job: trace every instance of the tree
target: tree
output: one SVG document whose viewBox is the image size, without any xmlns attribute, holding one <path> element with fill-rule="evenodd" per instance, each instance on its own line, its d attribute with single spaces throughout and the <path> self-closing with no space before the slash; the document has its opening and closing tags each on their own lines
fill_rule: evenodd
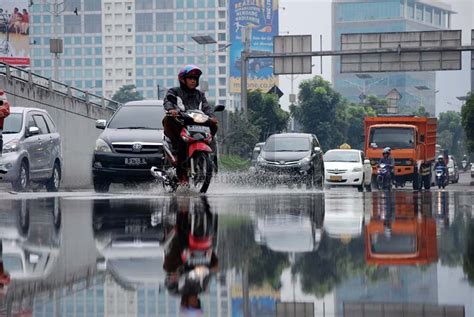
<svg viewBox="0 0 474 317">
<path fill-rule="evenodd" d="M 462 125 L 464 129 L 466 138 L 466 144 L 469 152 L 474 153 L 474 93 L 471 92 L 467 99 L 465 104 L 462 108 L 461 115 L 462 113 Z"/>
<path fill-rule="evenodd" d="M 363 148 L 364 140 L 364 121 L 365 117 L 370 116 L 375 116 L 376 112 L 371 106 L 367 105 L 360 105 L 352 104 L 347 106 L 345 110 L 345 120 L 347 123 L 347 128 L 345 132 L 346 138 L 346 142 L 351 145 L 352 148 Z"/>
<path fill-rule="evenodd" d="M 420 106 L 417 110 L 412 112 L 413 115 L 421 117 L 430 117 L 430 116 L 429 112 L 427 112 L 425 107 L 424 106 Z"/>
<path fill-rule="evenodd" d="M 261 134 L 261 128 L 251 123 L 244 117 L 243 113 L 239 112 L 229 113 L 229 126 L 225 134 L 227 136 L 223 141 L 227 148 L 230 154 L 238 155 L 243 158 L 248 158 L 248 156 L 251 152 L 256 143 L 258 142 Z"/>
<path fill-rule="evenodd" d="M 290 116 L 288 112 L 284 111 L 279 104 L 277 95 L 273 94 L 267 94 L 257 90 L 249 92 L 247 101 L 249 112 L 248 114 L 250 123 L 256 126 L 260 129 L 260 133 L 259 140 L 264 141 L 270 134 L 282 132 L 286 128 Z"/>
<path fill-rule="evenodd" d="M 304 132 L 308 133 L 312 133 L 316 135 L 320 141 L 323 149 L 328 149 L 336 147 L 345 141 L 344 131 L 340 129 L 346 127 L 346 123 L 344 119 L 344 103 L 341 95 L 332 88 L 330 83 L 319 76 L 316 76 L 312 79 L 304 81 L 300 84 L 299 99 L 300 103 L 296 106 L 291 106 L 290 109 L 293 116 L 297 121 L 301 123 Z"/>
<path fill-rule="evenodd" d="M 144 99 L 140 93 L 135 90 L 137 86 L 133 85 L 124 85 L 113 95 L 111 99 L 119 103 L 125 103 L 131 101 L 142 100 Z"/>
<path fill-rule="evenodd" d="M 441 113 L 439 117 L 437 130 L 438 134 L 438 144 L 440 144 L 442 148 L 448 150 L 450 154 L 454 155 L 455 157 L 460 158 L 465 154 L 464 136 L 464 132 L 461 125 L 462 118 L 460 113 L 453 111 L 446 111 L 448 112 Z"/>
<path fill-rule="evenodd" d="M 369 107 L 373 109 L 373 112 L 374 110 L 376 114 L 386 114 L 387 112 L 387 100 L 378 97 L 373 95 L 369 95 L 366 99 L 364 104 L 365 108 Z"/>
</svg>

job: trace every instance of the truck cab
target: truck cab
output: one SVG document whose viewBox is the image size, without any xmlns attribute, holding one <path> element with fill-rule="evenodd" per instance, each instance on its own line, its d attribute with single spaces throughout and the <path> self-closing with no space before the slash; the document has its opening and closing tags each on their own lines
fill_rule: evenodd
<svg viewBox="0 0 474 317">
<path fill-rule="evenodd" d="M 432 166 L 435 160 L 436 148 L 436 118 L 430 118 L 410 116 L 402 116 L 387 116 L 369 117 L 365 119 L 365 150 L 366 158 L 370 160 L 373 171 L 373 178 L 377 173 L 377 168 L 379 160 L 383 157 L 383 149 L 387 147 L 391 148 L 392 156 L 395 162 L 394 170 L 395 182 L 397 186 L 404 186 L 406 182 L 413 182 L 414 189 L 419 189 L 423 186 L 428 190 L 431 185 L 431 174 Z"/>
</svg>

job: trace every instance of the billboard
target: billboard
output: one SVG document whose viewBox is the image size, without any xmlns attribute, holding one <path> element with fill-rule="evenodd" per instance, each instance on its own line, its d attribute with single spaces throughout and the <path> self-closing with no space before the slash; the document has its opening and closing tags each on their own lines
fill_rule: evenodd
<svg viewBox="0 0 474 317">
<path fill-rule="evenodd" d="M 230 38 L 232 45 L 230 48 L 230 93 L 240 93 L 241 73 L 240 69 L 241 65 L 241 52 L 244 46 L 242 40 L 242 36 L 246 27 L 251 28 L 250 45 L 250 50 L 260 51 L 273 52 L 273 37 L 278 35 L 278 0 L 229 0 L 229 14 L 230 20 L 229 27 Z M 269 59 L 250 59 L 249 63 L 248 80 L 248 89 L 254 90 L 259 89 L 266 92 L 275 85 L 278 85 L 278 79 L 273 73 L 273 61 L 270 57 Z"/>
<path fill-rule="evenodd" d="M 30 66 L 29 49 L 29 31 L 30 27 L 29 2 L 28 0 L 0 0 L 0 62 L 4 62 L 16 66 Z"/>
</svg>

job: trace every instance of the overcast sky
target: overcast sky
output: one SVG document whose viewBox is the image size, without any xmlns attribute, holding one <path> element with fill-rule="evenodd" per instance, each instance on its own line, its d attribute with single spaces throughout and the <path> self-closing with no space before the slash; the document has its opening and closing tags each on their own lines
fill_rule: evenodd
<svg viewBox="0 0 474 317">
<path fill-rule="evenodd" d="M 319 50 L 319 38 L 321 33 L 323 36 L 323 50 L 329 50 L 332 48 L 331 37 L 331 0 L 280 0 L 280 31 L 281 35 L 290 34 L 310 34 L 313 36 L 312 40 L 313 50 Z M 464 96 L 470 89 L 470 66 L 469 53 L 464 53 L 463 60 L 463 71 L 438 72 L 437 77 L 437 112 L 449 110 L 459 110 L 462 103 L 456 99 L 456 96 Z M 474 0 L 444 0 L 443 2 L 452 4 L 452 10 L 458 13 L 453 15 L 452 24 L 452 29 L 463 29 L 463 44 L 470 45 L 470 30 L 474 28 Z M 288 96 L 291 91 L 291 76 L 280 76 L 280 87 L 285 94 L 282 98 L 281 102 L 284 108 L 287 108 L 289 103 Z M 323 60 L 323 77 L 330 81 L 331 79 L 331 58 L 326 56 Z M 306 75 L 294 75 L 294 90 L 296 94 L 298 90 L 298 85 L 300 81 L 311 77 Z M 313 69 L 313 75 L 320 74 L 320 58 L 312 58 L 315 65 Z"/>
</svg>

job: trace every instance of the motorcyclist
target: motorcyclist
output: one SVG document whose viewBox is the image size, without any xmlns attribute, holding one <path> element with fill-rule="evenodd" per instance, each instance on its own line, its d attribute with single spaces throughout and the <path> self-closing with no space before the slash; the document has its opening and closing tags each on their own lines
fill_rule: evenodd
<svg viewBox="0 0 474 317">
<path fill-rule="evenodd" d="M 218 125 L 218 121 L 203 92 L 197 89 L 199 85 L 199 79 L 202 74 L 201 69 L 194 65 L 186 65 L 179 71 L 178 78 L 180 86 L 169 89 L 164 99 L 164 107 L 168 115 L 163 120 L 164 131 L 166 136 L 171 140 L 173 151 L 178 153 L 178 165 L 177 172 L 180 179 L 182 171 L 181 165 L 186 159 L 186 150 L 184 142 L 180 138 L 180 132 L 184 126 L 175 118 L 179 115 L 178 98 L 181 99 L 186 110 L 199 109 L 200 105 L 202 111 L 210 117 L 210 129 L 213 136 L 217 133 Z M 210 145 L 215 152 L 215 141 Z"/>
<path fill-rule="evenodd" d="M 4 122 L 4 119 L 9 116 L 10 112 L 10 106 L 8 102 L 5 94 L 3 90 L 0 90 L 0 157 L 2 156 L 3 142 L 2 134 Z M 0 175 L 5 173 L 7 172 L 1 169 L 0 170 Z"/>
<path fill-rule="evenodd" d="M 439 155 L 435 164 L 435 169 L 440 166 L 443 168 L 443 176 L 445 177 L 447 176 L 446 171 L 446 164 L 445 159 L 443 155 Z"/>
<path fill-rule="evenodd" d="M 389 166 L 390 168 L 390 179 L 393 180 L 394 178 L 394 169 L 395 163 L 393 158 L 391 155 L 391 149 L 390 147 L 386 147 L 383 151 L 383 157 L 380 159 L 379 164 L 385 164 Z"/>
</svg>

